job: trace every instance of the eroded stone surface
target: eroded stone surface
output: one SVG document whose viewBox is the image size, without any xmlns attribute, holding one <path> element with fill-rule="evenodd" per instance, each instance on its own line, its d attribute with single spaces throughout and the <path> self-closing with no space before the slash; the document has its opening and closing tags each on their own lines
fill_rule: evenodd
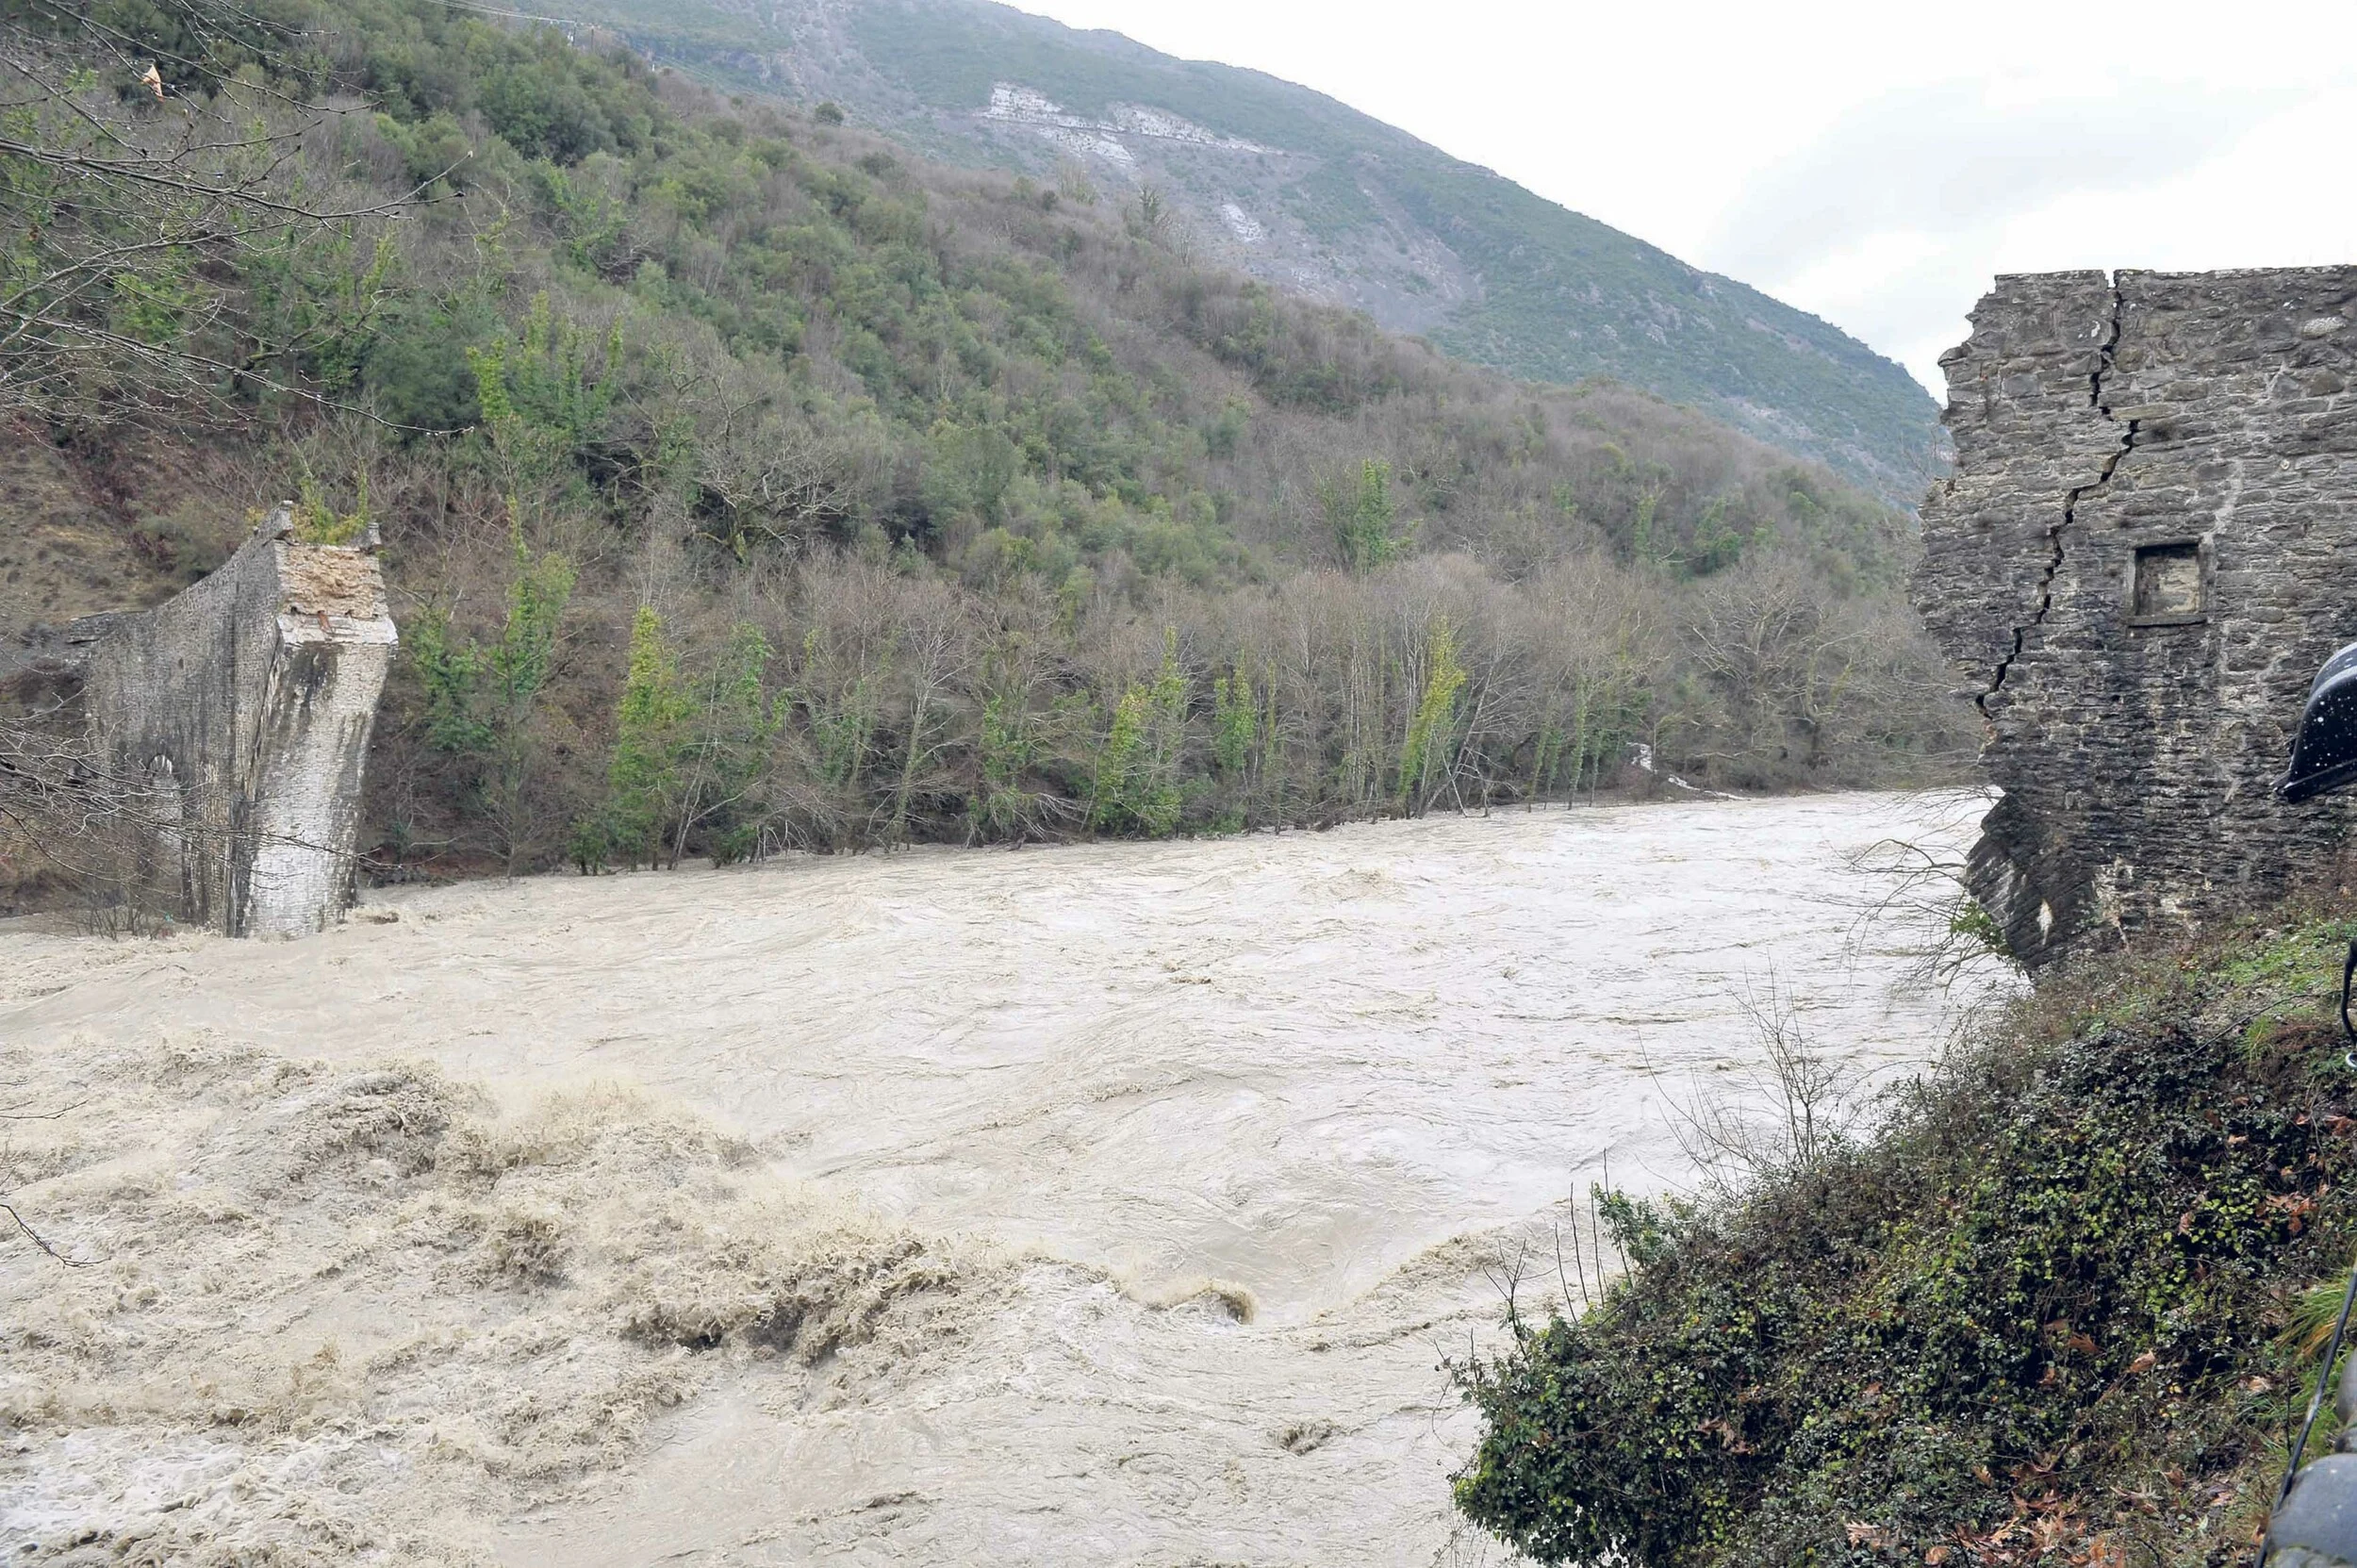
<svg viewBox="0 0 2357 1568">
<path fill-rule="evenodd" d="M 367 549 L 299 542 L 283 506 L 217 572 L 154 610 L 105 618 L 88 652 L 83 691 L 92 734 L 117 776 L 146 779 L 165 818 L 155 837 L 167 882 L 176 862 L 184 916 L 234 935 L 292 935 L 320 930 L 351 903 L 362 777 L 377 701 L 397 637 L 377 564 Z"/>
<path fill-rule="evenodd" d="M 2357 266 L 2186 274 L 2072 272 L 2002 277 L 1974 311 L 1970 340 L 1945 356 L 1957 465 L 1922 506 L 1926 552 L 1913 593 L 1930 629 L 1963 672 L 1988 722 L 1982 765 L 2004 794 L 1970 860 L 1970 883 L 2030 966 L 2244 905 L 2340 852 L 2357 806 L 2347 794 L 2287 806 L 2274 797 L 2313 676 L 2357 628 L 2357 407 L 2348 396 L 2357 347 Z"/>
</svg>

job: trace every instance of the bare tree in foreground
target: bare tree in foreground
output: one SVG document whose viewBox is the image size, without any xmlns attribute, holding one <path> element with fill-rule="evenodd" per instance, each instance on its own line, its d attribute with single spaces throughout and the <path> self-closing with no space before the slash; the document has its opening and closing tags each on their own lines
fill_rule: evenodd
<svg viewBox="0 0 2357 1568">
<path fill-rule="evenodd" d="M 1772 974 L 1762 987 L 1747 988 L 1736 1000 L 1763 1051 L 1765 1062 L 1737 1074 L 1738 1094 L 1706 1092 L 1697 1081 L 1686 1104 L 1670 1102 L 1670 1129 L 1681 1150 L 1707 1186 L 1728 1196 L 1772 1177 L 1821 1172 L 1848 1139 L 1860 1113 L 1854 1073 L 1811 1043 L 1800 1022 L 1797 1001 Z"/>
<path fill-rule="evenodd" d="M 241 262 L 273 253 L 280 261 L 321 239 L 351 240 L 360 221 L 392 215 L 418 194 L 343 206 L 299 175 L 303 144 L 336 113 L 263 85 L 258 60 L 283 61 L 302 40 L 231 0 L 147 0 L 134 33 L 124 10 L 72 0 L 22 0 L 0 9 L 0 414 L 93 424 L 143 409 L 272 391 L 316 398 L 288 370 L 345 324 L 334 312 L 268 330 L 236 308 Z M 374 309 L 387 253 L 353 282 L 344 316 Z"/>
<path fill-rule="evenodd" d="M 81 1268 L 98 1260 L 69 1256 L 37 1229 L 12 1202 L 20 1189 L 37 1176 L 33 1165 L 10 1138 L 0 1136 L 0 1215 L 5 1215 L 13 1233 L 62 1265 Z M 75 1103 L 41 1111 L 29 1109 L 30 1102 L 18 1100 L 0 1105 L 0 1123 L 59 1119 L 79 1106 Z M 10 1086 L 0 1085 L 0 1094 L 6 1094 Z"/>
<path fill-rule="evenodd" d="M 1871 941 L 1887 944 L 1894 938 L 1911 944 L 1915 960 L 1905 978 L 1952 992 L 1959 981 L 1999 972 L 2017 978 L 2021 971 L 2005 946 L 2003 932 L 1973 897 L 1967 883 L 1967 865 L 1959 850 L 1919 837 L 1891 837 L 1877 841 L 1850 856 L 1850 867 L 1881 885 L 1882 891 L 1861 905 L 1848 939 L 1854 950 Z M 1968 829 L 1987 808 L 1987 795 L 1970 790 L 1954 792 L 1954 817 L 1938 824 L 1933 836 L 1969 841 Z"/>
</svg>

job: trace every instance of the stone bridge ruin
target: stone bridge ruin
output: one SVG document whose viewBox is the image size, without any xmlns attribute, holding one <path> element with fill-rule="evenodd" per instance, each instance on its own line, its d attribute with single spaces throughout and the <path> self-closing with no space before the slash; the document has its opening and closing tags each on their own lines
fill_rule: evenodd
<svg viewBox="0 0 2357 1568">
<path fill-rule="evenodd" d="M 1957 465 L 1922 505 L 1925 554 L 1912 594 L 1934 636 L 1964 673 L 1987 726 L 1982 767 L 2003 792 L 1969 861 L 1969 885 L 2028 966 L 2242 906 L 2333 860 L 2357 818 L 2357 794 L 2286 805 L 2274 797 L 2313 676 L 2357 626 L 2357 266 L 2184 274 L 2086 272 L 2001 277 L 1973 312 L 1970 339 L 1943 357 Z"/>
<path fill-rule="evenodd" d="M 352 547 L 307 542 L 297 537 L 291 506 L 280 505 L 216 572 L 155 609 L 86 618 L 65 629 L 68 661 L 80 668 L 82 701 L 96 761 L 107 779 L 134 792 L 148 875 L 183 919 L 238 936 L 296 935 L 321 930 L 353 902 L 362 779 L 376 707 L 397 638 L 371 538 Z"/>
</svg>

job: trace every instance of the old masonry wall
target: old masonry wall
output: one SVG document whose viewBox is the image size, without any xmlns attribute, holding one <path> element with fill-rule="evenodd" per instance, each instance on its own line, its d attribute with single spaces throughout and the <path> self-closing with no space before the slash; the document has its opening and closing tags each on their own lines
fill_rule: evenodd
<svg viewBox="0 0 2357 1568">
<path fill-rule="evenodd" d="M 321 930 L 352 902 L 363 771 L 377 702 L 397 638 L 372 548 L 310 544 L 294 538 L 290 509 L 282 505 L 216 572 L 154 610 L 104 618 L 88 657 L 82 695 L 93 739 L 115 776 L 146 781 L 163 881 L 177 881 L 183 916 L 234 935 L 293 935 Z"/>
<path fill-rule="evenodd" d="M 2289 806 L 2274 798 L 2311 682 L 2324 659 L 2357 635 L 2357 267 L 2184 273 L 2085 272 L 2001 277 L 1972 313 L 1970 339 L 1943 357 L 1957 465 L 1922 506 L 1925 551 L 1913 596 L 1934 635 L 1962 671 L 1987 724 L 1982 767 L 2003 792 L 1970 857 L 1968 881 L 2018 955 L 2036 969 L 2073 952 L 2244 906 L 2338 855 L 2357 817 L 2357 797 L 2343 794 Z"/>
</svg>

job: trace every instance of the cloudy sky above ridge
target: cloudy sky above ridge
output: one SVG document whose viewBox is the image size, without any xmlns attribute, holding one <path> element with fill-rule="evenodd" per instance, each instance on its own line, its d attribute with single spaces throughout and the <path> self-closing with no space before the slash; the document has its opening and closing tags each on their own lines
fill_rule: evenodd
<svg viewBox="0 0 2357 1568">
<path fill-rule="evenodd" d="M 1018 0 L 1022 8 L 1081 27 L 1110 27 L 1170 54 L 1255 68 L 1319 90 L 1570 206 L 1829 319 L 1938 387 L 1937 355 L 1964 336 L 1966 313 L 1995 272 L 2126 266 L 2179 270 L 2357 261 L 2357 218 L 2347 128 L 2357 124 L 2357 8 L 2347 0 L 2101 6 L 2071 0 L 1931 5 L 1798 0 L 1784 6 L 1621 0 Z"/>
</svg>

